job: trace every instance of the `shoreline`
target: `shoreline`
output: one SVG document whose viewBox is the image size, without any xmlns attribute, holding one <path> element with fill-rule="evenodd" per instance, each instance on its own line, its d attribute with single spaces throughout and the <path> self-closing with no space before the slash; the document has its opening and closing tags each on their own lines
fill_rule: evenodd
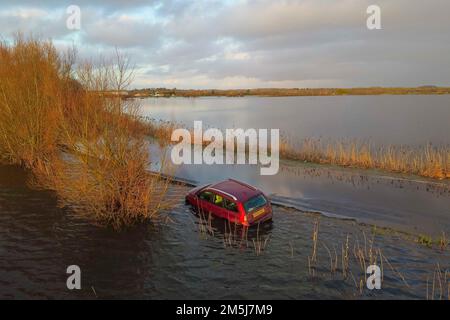
<svg viewBox="0 0 450 320">
<path fill-rule="evenodd" d="M 199 97 L 244 97 L 248 96 L 265 97 L 316 96 L 360 96 L 383 95 L 445 95 L 450 94 L 450 87 L 424 86 L 419 87 L 372 87 L 350 88 L 268 88 L 246 89 L 183 89 L 153 88 L 126 90 L 119 92 L 109 92 L 105 95 L 121 96 L 125 98 L 157 98 L 180 97 L 192 98 Z"/>
</svg>

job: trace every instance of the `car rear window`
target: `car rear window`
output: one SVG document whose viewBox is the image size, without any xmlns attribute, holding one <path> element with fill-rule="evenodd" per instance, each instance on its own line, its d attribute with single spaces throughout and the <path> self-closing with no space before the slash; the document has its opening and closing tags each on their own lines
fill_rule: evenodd
<svg viewBox="0 0 450 320">
<path fill-rule="evenodd" d="M 254 197 L 250 199 L 244 203 L 244 207 L 246 212 L 249 213 L 255 209 L 259 208 L 266 205 L 267 203 L 267 201 L 265 197 L 261 194 L 259 195 Z"/>
<path fill-rule="evenodd" d="M 225 198 L 224 201 L 225 199 L 225 207 L 226 209 L 234 212 L 238 212 L 237 205 L 236 203 Z"/>
</svg>

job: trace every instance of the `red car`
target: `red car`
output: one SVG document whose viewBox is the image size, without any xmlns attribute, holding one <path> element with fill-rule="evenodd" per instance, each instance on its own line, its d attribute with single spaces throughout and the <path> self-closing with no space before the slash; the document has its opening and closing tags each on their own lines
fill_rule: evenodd
<svg viewBox="0 0 450 320">
<path fill-rule="evenodd" d="M 195 188 L 190 191 L 186 197 L 186 202 L 191 205 L 197 210 L 206 214 L 210 213 L 218 217 L 224 218 L 231 222 L 247 226 L 257 224 L 272 219 L 272 208 L 270 202 L 263 192 L 248 184 L 232 179 Z"/>
</svg>

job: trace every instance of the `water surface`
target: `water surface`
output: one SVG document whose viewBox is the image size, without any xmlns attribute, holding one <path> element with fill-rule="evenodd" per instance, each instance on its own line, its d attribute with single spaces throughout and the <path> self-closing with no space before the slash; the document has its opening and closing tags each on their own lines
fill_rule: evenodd
<svg viewBox="0 0 450 320">
<path fill-rule="evenodd" d="M 438 96 L 387 96 L 290 97 L 247 97 L 231 98 L 217 97 L 195 98 L 151 98 L 141 100 L 144 113 L 151 118 L 179 122 L 191 127 L 194 120 L 202 120 L 205 127 L 232 128 L 279 128 L 287 135 L 298 140 L 309 137 L 328 139 L 337 141 L 355 139 L 368 141 L 381 146 L 397 144 L 416 146 L 431 143 L 435 145 L 450 145 L 450 95 Z M 278 174 L 274 176 L 260 176 L 258 166 L 240 165 L 182 165 L 177 168 L 176 175 L 200 183 L 210 183 L 220 179 L 233 178 L 244 180 L 261 188 L 277 200 L 303 210 L 317 211 L 331 215 L 355 218 L 361 221 L 415 233 L 438 235 L 444 232 L 450 233 L 450 204 L 449 183 L 372 171 L 340 169 L 323 166 L 314 166 L 284 161 Z"/>
<path fill-rule="evenodd" d="M 302 299 L 425 299 L 436 267 L 450 271 L 450 249 L 428 248 L 415 242 L 416 238 L 388 230 L 372 235 L 373 228 L 353 221 L 308 214 L 297 210 L 275 207 L 273 223 L 249 232 L 244 241 L 231 234 L 224 221 L 217 219 L 211 223 L 212 232 L 202 233 L 199 219 L 182 200 L 188 189 L 182 186 L 171 188 L 171 194 L 179 200 L 172 210 L 165 212 L 170 218 L 166 223 L 144 224 L 119 232 L 97 226 L 73 214 L 70 209 L 60 209 L 52 192 L 30 189 L 27 184 L 29 176 L 22 170 L 11 166 L 0 166 L 0 298 L 79 298 L 220 299 L 226 298 L 269 299 L 289 298 Z M 387 97 L 376 97 L 160 99 L 147 101 L 147 114 L 164 119 L 189 122 L 203 119 L 207 125 L 228 126 L 282 127 L 299 137 L 313 136 L 370 138 L 378 142 L 417 144 L 429 142 L 448 144 L 449 97 Z M 261 177 L 257 166 L 180 166 L 175 174 L 199 183 L 234 177 L 260 186 L 277 201 L 308 211 L 320 211 L 330 216 L 349 217 L 365 222 L 418 232 L 427 232 L 439 235 L 441 231 L 449 231 L 449 184 L 407 177 L 393 176 L 378 172 L 353 170 L 283 161 L 279 174 L 272 177 Z M 381 291 L 359 290 L 357 285 L 363 276 L 354 253 L 356 249 L 369 250 L 373 238 L 373 247 L 382 250 L 384 261 L 384 279 Z M 340 254 L 348 235 L 350 243 L 350 268 L 352 276 L 344 277 L 341 269 L 331 274 L 329 255 L 325 247 Z M 73 264 L 80 265 L 82 272 L 82 291 L 69 291 L 66 287 L 66 267 Z M 308 258 L 312 252 L 311 236 L 315 220 L 320 219 L 317 267 L 313 278 L 308 267 Z M 264 248 L 258 255 L 256 248 L 264 242 Z M 398 276 L 400 272 L 407 283 Z"/>
<path fill-rule="evenodd" d="M 144 113 L 150 117 L 178 122 L 192 127 L 195 120 L 202 120 L 205 125 L 220 128 L 279 128 L 285 135 L 298 139 L 313 137 L 339 140 L 344 139 L 368 140 L 379 145 L 392 144 L 421 145 L 429 143 L 444 145 L 450 145 L 450 95 L 434 96 L 423 96 L 405 95 L 401 96 L 381 95 L 379 96 L 340 96 L 318 97 L 239 97 L 235 98 L 217 97 L 187 98 L 149 98 L 141 100 Z"/>
<path fill-rule="evenodd" d="M 314 222 L 319 217 L 275 207 L 274 221 L 248 233 L 245 241 L 240 241 L 240 236 L 234 236 L 230 244 L 226 244 L 230 236 L 223 220 L 214 220 L 211 225 L 213 233 L 200 233 L 199 220 L 182 201 L 187 188 L 178 187 L 171 190 L 172 194 L 180 197 L 178 206 L 167 212 L 172 221 L 161 224 L 145 224 L 119 232 L 99 227 L 72 214 L 70 210 L 58 208 L 55 196 L 51 192 L 33 190 L 27 187 L 25 172 L 13 167 L 0 167 L 0 298 L 65 299 L 89 298 L 186 299 L 351 299 L 426 298 L 427 277 L 431 277 L 438 262 L 443 271 L 450 268 L 449 250 L 429 249 L 395 234 L 375 235 L 373 248 L 380 248 L 394 269 L 390 269 L 384 261 L 384 280 L 380 291 L 363 290 L 361 295 L 355 284 L 363 275 L 355 257 L 350 256 L 350 269 L 353 275 L 344 279 L 341 270 L 331 275 L 329 257 L 324 244 L 331 250 L 339 252 L 349 235 L 351 249 L 358 244 L 364 250 L 370 250 L 371 229 L 350 222 L 322 217 L 320 223 L 318 255 L 315 276 L 311 277 L 308 266 L 308 258 L 312 251 L 311 236 Z M 82 290 L 72 292 L 66 288 L 66 267 L 74 264 L 80 266 L 82 273 Z M 256 254 L 254 242 L 267 241 L 260 254 Z M 398 270 L 406 278 L 407 286 L 397 275 Z"/>
</svg>

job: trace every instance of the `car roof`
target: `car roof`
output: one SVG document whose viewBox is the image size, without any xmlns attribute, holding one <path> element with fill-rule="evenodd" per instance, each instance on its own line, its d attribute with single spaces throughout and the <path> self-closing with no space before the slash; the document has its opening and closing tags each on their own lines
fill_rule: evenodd
<svg viewBox="0 0 450 320">
<path fill-rule="evenodd" d="M 210 185 L 207 189 L 220 191 L 225 194 L 229 195 L 236 200 L 240 202 L 244 202 L 253 197 L 258 195 L 262 193 L 261 191 L 254 187 L 245 183 L 232 179 L 227 180 L 223 181 Z"/>
</svg>

